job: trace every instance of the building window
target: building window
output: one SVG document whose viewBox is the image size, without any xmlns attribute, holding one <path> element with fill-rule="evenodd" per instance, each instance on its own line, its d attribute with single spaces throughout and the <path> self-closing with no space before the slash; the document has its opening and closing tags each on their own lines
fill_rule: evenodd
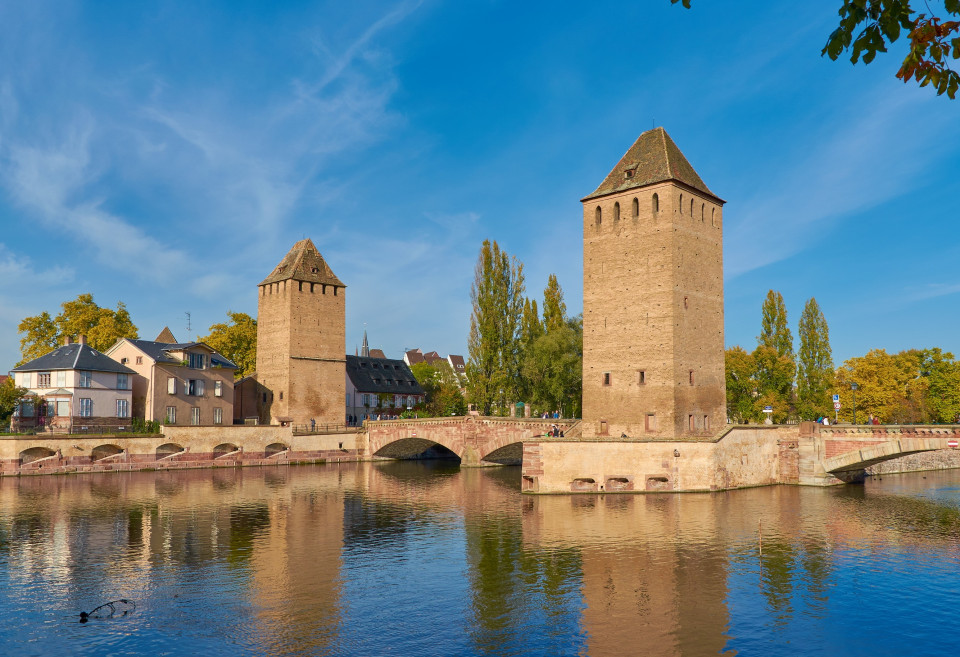
<svg viewBox="0 0 960 657">
<path fill-rule="evenodd" d="M 79 401 L 79 413 L 80 417 L 93 417 L 92 404 L 92 399 L 88 398 L 80 398 Z"/>
<path fill-rule="evenodd" d="M 660 212 L 659 211 L 659 199 L 658 194 L 654 193 L 652 199 L 652 209 L 654 213 Z"/>
<path fill-rule="evenodd" d="M 200 425 L 200 407 L 193 407 L 191 410 L 191 425 Z"/>
<path fill-rule="evenodd" d="M 598 230 L 601 226 L 602 218 L 602 211 L 600 207 L 601 206 L 597 206 L 595 212 L 595 223 Z"/>
<path fill-rule="evenodd" d="M 125 390 L 129 389 L 129 379 L 127 374 L 123 373 L 117 373 L 117 389 L 121 390 Z"/>
<path fill-rule="evenodd" d="M 638 385 L 645 385 L 645 371 L 639 369 L 638 374 Z"/>
<path fill-rule="evenodd" d="M 351 393 L 346 393 L 345 397 L 346 401 L 346 405 L 348 408 L 351 404 Z"/>
<path fill-rule="evenodd" d="M 79 387 L 87 388 L 91 387 L 92 383 L 92 372 L 88 371 L 80 371 Z"/>
<path fill-rule="evenodd" d="M 117 399 L 117 418 L 125 418 L 129 417 L 129 400 L 123 399 Z"/>
<path fill-rule="evenodd" d="M 712 220 L 712 226 L 716 228 L 716 221 L 715 208 L 712 208 L 711 214 Z"/>
<path fill-rule="evenodd" d="M 695 424 L 694 415 L 690 414 L 689 416 L 688 414 L 688 427 L 690 431 L 694 431 L 695 429 Z"/>
<path fill-rule="evenodd" d="M 680 201 L 679 205 L 680 213 L 682 216 L 683 206 L 683 195 L 681 192 L 680 197 Z"/>
<path fill-rule="evenodd" d="M 138 365 L 142 365 L 143 363 L 143 357 L 141 356 L 137 356 L 136 359 L 136 364 Z"/>
<path fill-rule="evenodd" d="M 610 386 L 611 384 L 611 373 L 609 372 L 604 372 L 602 375 L 602 384 L 605 386 Z"/>
<path fill-rule="evenodd" d="M 363 406 L 368 407 L 371 405 L 370 402 L 370 395 L 366 393 L 365 392 L 362 396 L 362 402 Z"/>
<path fill-rule="evenodd" d="M 689 385 L 694 385 L 694 370 L 689 370 Z"/>
<path fill-rule="evenodd" d="M 201 379 L 191 379 L 186 381 L 185 392 L 188 396 L 203 396 L 204 392 L 204 381 Z"/>
<path fill-rule="evenodd" d="M 267 403 L 267 393 L 264 392 L 262 395 L 262 401 L 263 403 Z"/>
<path fill-rule="evenodd" d="M 709 420 L 709 416 L 704 414 L 703 419 L 703 427 L 705 430 L 709 430 L 710 426 Z"/>
<path fill-rule="evenodd" d="M 705 204 L 702 204 L 701 207 L 701 222 L 704 222 L 705 220 Z"/>
<path fill-rule="evenodd" d="M 632 202 L 632 217 L 637 218 L 639 214 L 639 202 L 637 198 L 634 198 Z"/>
<path fill-rule="evenodd" d="M 214 424 L 218 425 L 222 424 L 223 416 L 223 412 L 222 408 L 214 408 Z"/>
<path fill-rule="evenodd" d="M 57 387 L 66 387 L 66 371 L 61 370 L 56 372 L 56 383 Z"/>
<path fill-rule="evenodd" d="M 56 415 L 60 417 L 68 417 L 70 414 L 70 405 L 69 401 L 58 400 L 56 403 Z"/>
<path fill-rule="evenodd" d="M 620 206 L 619 202 L 616 202 L 614 208 L 614 221 L 616 222 L 620 220 Z"/>
<path fill-rule="evenodd" d="M 177 410 L 175 406 L 167 406 L 166 409 L 166 424 L 176 424 L 176 410 Z"/>
<path fill-rule="evenodd" d="M 167 388 L 168 394 L 176 394 L 177 388 L 177 379 L 173 377 L 168 377 L 168 381 Z"/>
<path fill-rule="evenodd" d="M 279 399 L 282 401 L 284 397 L 284 395 L 283 391 L 280 391 L 279 394 Z"/>
<path fill-rule="evenodd" d="M 656 416 L 652 413 L 648 413 L 645 417 L 645 431 L 650 432 L 656 431 L 657 426 L 656 421 Z"/>
<path fill-rule="evenodd" d="M 223 393 L 223 381 L 217 380 L 214 385 L 214 395 L 217 397 L 222 397 Z"/>
<path fill-rule="evenodd" d="M 605 420 L 600 420 L 599 425 L 599 435 L 604 436 L 608 435 L 608 422 Z"/>
<path fill-rule="evenodd" d="M 692 219 L 694 216 L 694 201 L 692 198 L 690 201 L 690 215 Z"/>
<path fill-rule="evenodd" d="M 43 372 L 38 373 L 37 388 L 50 388 L 51 378 L 51 374 L 48 372 Z"/>
<path fill-rule="evenodd" d="M 192 369 L 204 369 L 206 364 L 206 358 L 205 354 L 195 353 L 188 353 L 188 367 Z"/>
</svg>

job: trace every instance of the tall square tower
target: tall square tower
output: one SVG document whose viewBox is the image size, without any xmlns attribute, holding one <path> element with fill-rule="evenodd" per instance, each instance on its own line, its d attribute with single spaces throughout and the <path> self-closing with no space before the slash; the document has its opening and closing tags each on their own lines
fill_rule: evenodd
<svg viewBox="0 0 960 657">
<path fill-rule="evenodd" d="M 318 424 L 344 424 L 345 417 L 345 286 L 332 271 L 310 239 L 297 242 L 273 271 L 258 285 L 257 370 L 262 420 L 272 423 L 286 422 L 307 425 L 313 420 Z"/>
<path fill-rule="evenodd" d="M 583 436 L 660 438 L 710 436 L 724 429 L 726 417 L 723 323 L 722 214 L 724 201 L 711 192 L 662 127 L 643 133 L 594 192 L 582 200 L 584 241 Z"/>
</svg>

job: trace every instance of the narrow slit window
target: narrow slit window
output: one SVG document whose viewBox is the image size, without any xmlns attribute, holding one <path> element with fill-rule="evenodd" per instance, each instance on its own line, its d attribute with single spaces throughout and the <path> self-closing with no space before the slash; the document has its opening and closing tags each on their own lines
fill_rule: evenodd
<svg viewBox="0 0 960 657">
<path fill-rule="evenodd" d="M 602 218 L 602 211 L 600 207 L 601 206 L 597 206 L 595 212 L 595 223 L 598 230 L 601 226 Z"/>
<path fill-rule="evenodd" d="M 646 381 L 645 380 L 645 371 L 641 370 L 639 370 L 637 379 L 638 379 L 638 385 L 645 385 Z"/>
<path fill-rule="evenodd" d="M 619 202 L 616 202 L 614 208 L 614 221 L 617 222 L 620 220 L 620 206 Z"/>
<path fill-rule="evenodd" d="M 604 372 L 602 376 L 602 381 L 604 386 L 608 386 L 611 385 L 611 373 L 609 372 Z"/>
<path fill-rule="evenodd" d="M 694 370 L 689 370 L 689 385 L 694 385 Z"/>
<path fill-rule="evenodd" d="M 634 198 L 632 202 L 632 217 L 637 218 L 639 214 L 639 202 L 637 198 Z"/>
<path fill-rule="evenodd" d="M 652 209 L 654 213 L 658 213 L 659 211 L 659 199 L 658 194 L 654 193 L 652 199 Z"/>
</svg>

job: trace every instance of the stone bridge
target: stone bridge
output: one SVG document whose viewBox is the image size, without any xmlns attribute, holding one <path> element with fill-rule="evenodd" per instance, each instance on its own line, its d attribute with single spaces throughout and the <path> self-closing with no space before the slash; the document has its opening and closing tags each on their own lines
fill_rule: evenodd
<svg viewBox="0 0 960 657">
<path fill-rule="evenodd" d="M 835 483 L 831 477 L 845 482 L 862 478 L 867 467 L 889 460 L 917 453 L 956 448 L 960 445 L 960 425 L 930 425 L 826 426 L 814 425 L 810 428 L 805 422 L 801 429 L 801 444 L 807 434 L 814 438 L 826 483 Z"/>
<path fill-rule="evenodd" d="M 371 457 L 402 458 L 421 453 L 434 445 L 440 445 L 459 457 L 463 466 L 478 466 L 486 463 L 519 464 L 523 454 L 522 441 L 543 436 L 555 425 L 568 436 L 580 423 L 576 420 L 525 418 L 507 418 L 467 416 L 463 417 L 378 421 L 367 421 L 367 444 L 366 455 Z"/>
</svg>

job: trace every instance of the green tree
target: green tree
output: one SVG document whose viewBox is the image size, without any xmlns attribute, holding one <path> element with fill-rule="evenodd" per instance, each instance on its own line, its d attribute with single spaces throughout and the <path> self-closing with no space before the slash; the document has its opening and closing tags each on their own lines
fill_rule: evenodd
<svg viewBox="0 0 960 657">
<path fill-rule="evenodd" d="M 920 365 L 921 375 L 927 379 L 926 401 L 925 405 L 929 411 L 931 421 L 939 423 L 951 423 L 960 422 L 960 362 L 955 361 L 952 353 L 943 351 L 937 348 L 920 351 Z"/>
<path fill-rule="evenodd" d="M 22 387 L 16 386 L 13 376 L 8 376 L 0 385 L 0 422 L 5 423 L 8 421 L 20 400 L 23 396 L 27 394 L 28 390 Z"/>
<path fill-rule="evenodd" d="M 754 405 L 759 407 L 758 413 L 762 413 L 763 406 L 773 406 L 773 421 L 779 423 L 785 421 L 793 414 L 793 386 L 796 369 L 794 359 L 792 334 L 788 325 L 786 309 L 782 295 L 770 289 L 762 305 L 761 335 L 757 337 L 758 345 L 753 354 L 756 369 L 754 376 L 757 394 Z"/>
<path fill-rule="evenodd" d="M 256 365 L 257 335 L 257 320 L 244 313 L 228 311 L 229 323 L 217 323 L 210 326 L 208 335 L 200 340 L 231 360 L 239 367 L 235 372 L 236 379 L 254 373 Z"/>
<path fill-rule="evenodd" d="M 425 362 L 417 363 L 410 368 L 414 376 L 425 392 L 425 402 L 419 408 L 421 416 L 435 417 L 455 415 L 464 415 L 466 411 L 466 403 L 460 388 L 458 380 L 449 363 L 445 361 L 435 361 L 434 366 Z"/>
<path fill-rule="evenodd" d="M 798 356 L 797 392 L 799 416 L 803 419 L 811 420 L 823 415 L 829 415 L 831 410 L 830 394 L 834 379 L 833 363 L 827 322 L 815 298 L 810 298 L 806 304 L 800 318 L 799 329 L 800 348 Z"/>
<path fill-rule="evenodd" d="M 752 355 L 739 346 L 726 349 L 725 356 L 727 414 L 731 421 L 742 423 L 758 419 L 755 415 L 754 400 L 754 394 L 756 390 L 756 383 L 754 377 L 756 365 Z"/>
<path fill-rule="evenodd" d="M 551 412 L 558 409 L 564 417 L 578 417 L 580 413 L 582 390 L 582 355 L 583 347 L 582 318 L 578 316 L 551 330 L 536 340 L 526 354 L 523 371 L 524 379 L 528 381 L 532 396 L 530 400 L 535 410 Z"/>
<path fill-rule="evenodd" d="M 544 291 L 543 321 L 544 331 L 549 332 L 564 326 L 566 321 L 566 307 L 563 298 L 563 293 L 555 274 L 550 274 L 548 278 L 548 283 Z"/>
<path fill-rule="evenodd" d="M 793 359 L 793 337 L 788 325 L 786 309 L 782 295 L 770 289 L 762 305 L 762 319 L 761 334 L 758 338 L 758 344 L 773 348 L 781 356 L 787 356 Z"/>
<path fill-rule="evenodd" d="M 949 59 L 960 59 L 960 21 L 943 20 L 947 16 L 960 16 L 960 0 L 943 0 L 943 16 L 935 15 L 926 1 L 922 4 L 930 14 L 918 12 L 914 7 L 920 4 L 909 0 L 842 0 L 839 11 L 840 25 L 830 34 L 821 54 L 835 61 L 845 52 L 850 52 L 850 61 L 855 64 L 862 60 L 865 65 L 871 63 L 878 53 L 887 53 L 887 45 L 895 43 L 905 33 L 909 41 L 908 51 L 895 76 L 905 83 L 915 79 L 921 87 L 932 85 L 939 96 L 945 93 L 953 100 L 960 85 L 960 75 L 949 67 Z M 686 9 L 691 7 L 691 0 L 670 0 L 674 4 L 681 2 Z"/>
<path fill-rule="evenodd" d="M 475 269 L 475 278 L 471 288 L 472 311 L 468 346 L 467 379 L 470 399 L 485 416 L 495 412 L 502 414 L 508 410 L 508 403 L 515 400 L 521 389 L 520 372 L 521 358 L 520 331 L 524 300 L 524 280 L 522 263 L 501 250 L 496 242 L 485 240 L 480 251 Z"/>
<path fill-rule="evenodd" d="M 523 349 L 527 348 L 538 338 L 543 334 L 544 328 L 539 317 L 537 300 L 525 299 L 521 322 L 521 342 Z"/>
<path fill-rule="evenodd" d="M 90 346 L 100 351 L 105 351 L 120 338 L 138 338 L 138 332 L 123 302 L 118 302 L 116 310 L 101 307 L 96 304 L 91 294 L 81 294 L 74 300 L 61 303 L 62 312 L 51 321 L 49 313 L 45 311 L 39 315 L 25 318 L 18 326 L 18 330 L 23 336 L 20 342 L 23 362 L 39 357 L 55 349 L 66 336 L 75 337 L 85 335 Z"/>
<path fill-rule="evenodd" d="M 836 371 L 836 386 L 844 403 L 840 413 L 841 419 L 848 422 L 854 421 L 852 404 L 853 398 L 851 383 L 858 383 L 856 394 L 856 423 L 864 423 L 872 415 L 884 423 L 900 424 L 926 422 L 930 420 L 924 407 L 928 383 L 919 373 L 920 357 L 917 351 L 906 351 L 892 356 L 882 349 L 874 349 L 863 356 L 849 359 Z"/>
</svg>

